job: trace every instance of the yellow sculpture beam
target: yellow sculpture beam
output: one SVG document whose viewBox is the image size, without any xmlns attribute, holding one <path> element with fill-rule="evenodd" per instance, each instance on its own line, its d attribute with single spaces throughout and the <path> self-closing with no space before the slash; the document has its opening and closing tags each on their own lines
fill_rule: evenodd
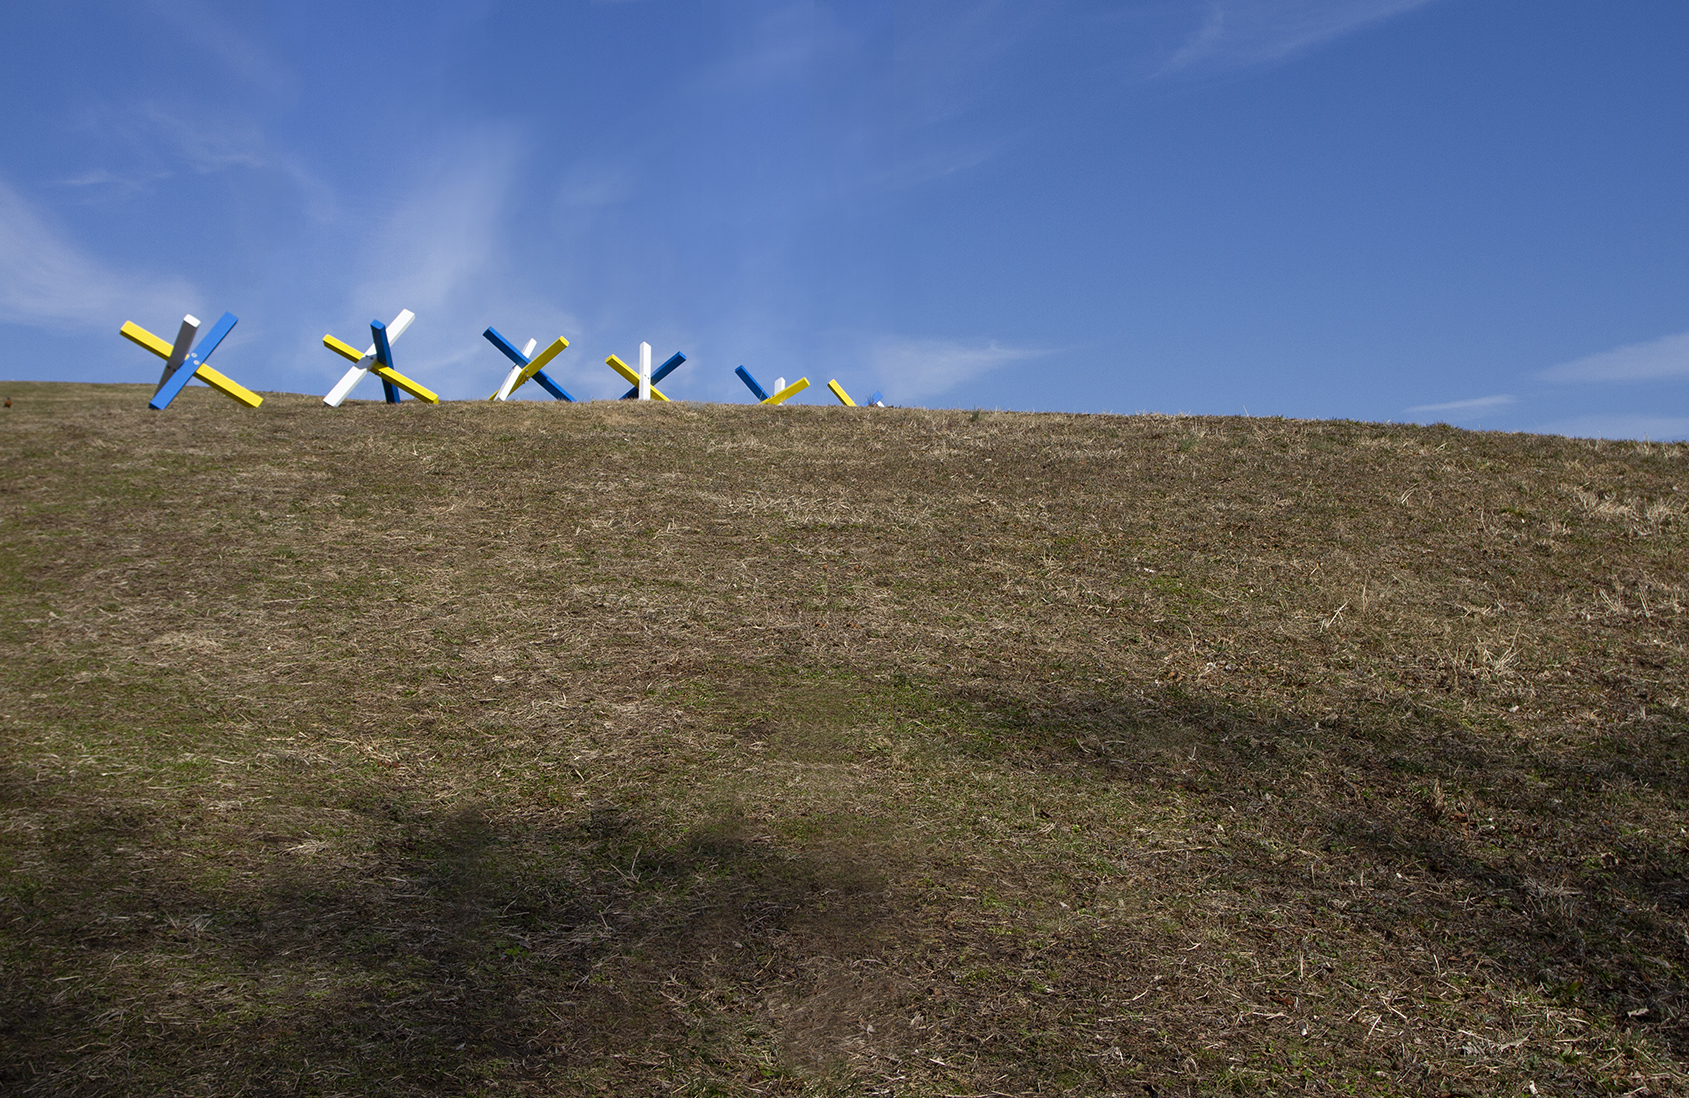
<svg viewBox="0 0 1689 1098">
<path fill-rule="evenodd" d="M 760 403 L 769 405 L 777 405 L 808 388 L 810 383 L 807 378 L 801 378 L 795 382 L 779 390 Z"/>
</svg>

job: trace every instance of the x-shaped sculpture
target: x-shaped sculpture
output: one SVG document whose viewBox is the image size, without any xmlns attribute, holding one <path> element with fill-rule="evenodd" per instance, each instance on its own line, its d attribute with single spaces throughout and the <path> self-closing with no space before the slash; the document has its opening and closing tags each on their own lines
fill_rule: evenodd
<svg viewBox="0 0 1689 1098">
<path fill-rule="evenodd" d="M 190 348 L 201 322 L 191 315 L 184 316 L 174 345 L 131 322 L 125 322 L 119 333 L 167 361 L 149 406 L 157 410 L 165 409 L 193 377 L 197 377 L 216 390 L 250 407 L 257 407 L 263 402 L 261 397 L 208 366 L 205 361 L 239 320 L 234 314 L 226 312 L 191 352 Z"/>
<path fill-rule="evenodd" d="M 612 353 L 605 362 L 625 379 L 633 383 L 633 387 L 619 399 L 655 399 L 665 401 L 670 399 L 655 388 L 655 384 L 665 378 L 687 360 L 685 354 L 676 353 L 653 372 L 650 368 L 651 349 L 649 344 L 642 342 L 640 346 L 641 369 L 636 372 Z"/>
<path fill-rule="evenodd" d="M 482 334 L 514 363 L 500 388 L 489 397 L 489 401 L 505 401 L 518 388 L 530 378 L 536 381 L 556 399 L 573 402 L 574 398 L 544 372 L 543 367 L 569 345 L 567 339 L 559 337 L 536 358 L 530 358 L 538 341 L 530 339 L 521 352 L 495 329 L 490 327 Z"/>
<path fill-rule="evenodd" d="M 323 337 L 323 345 L 355 363 L 324 398 L 324 404 L 337 408 L 357 384 L 368 373 L 374 372 L 382 381 L 387 403 L 396 404 L 401 401 L 401 389 L 427 402 L 437 404 L 440 399 L 431 390 L 397 372 L 392 365 L 391 343 L 399 338 L 415 318 L 409 309 L 401 311 L 390 326 L 371 321 L 372 345 L 361 355 L 351 346 L 328 334 Z"/>
<path fill-rule="evenodd" d="M 744 366 L 739 366 L 735 372 L 747 386 L 761 404 L 777 405 L 807 388 L 810 384 L 807 378 L 801 378 L 789 385 L 780 388 L 772 395 L 766 392 Z"/>
</svg>

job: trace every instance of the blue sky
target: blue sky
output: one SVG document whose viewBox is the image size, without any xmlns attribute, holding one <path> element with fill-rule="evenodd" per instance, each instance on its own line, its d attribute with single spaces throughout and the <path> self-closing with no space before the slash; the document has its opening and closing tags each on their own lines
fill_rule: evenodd
<svg viewBox="0 0 1689 1098">
<path fill-rule="evenodd" d="M 127 319 L 170 338 L 182 314 L 242 317 L 212 364 L 253 388 L 325 393 L 344 368 L 320 337 L 367 343 L 370 319 L 418 314 L 395 353 L 400 368 L 451 399 L 485 397 L 506 365 L 480 331 L 572 343 L 550 372 L 580 397 L 623 391 L 603 357 L 684 351 L 690 360 L 663 388 L 676 398 L 748 401 L 732 368 L 814 382 L 801 401 L 830 402 L 825 379 L 905 405 L 1342 417 L 1660 439 L 1689 437 L 1689 5 L 1671 0 L 1078 0 L 967 2 L 681 0 L 407 3 L 22 3 L 0 9 L 9 62 L 0 72 L 0 377 L 93 381 L 155 381 L 157 362 L 116 334 Z"/>
</svg>

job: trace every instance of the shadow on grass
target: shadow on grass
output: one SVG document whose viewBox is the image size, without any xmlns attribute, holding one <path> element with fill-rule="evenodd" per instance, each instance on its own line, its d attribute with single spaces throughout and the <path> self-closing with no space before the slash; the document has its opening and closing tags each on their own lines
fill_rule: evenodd
<svg viewBox="0 0 1689 1098">
<path fill-rule="evenodd" d="M 1480 729 L 1424 706 L 1375 704 L 1315 715 L 1251 713 L 1233 701 L 1171 689 L 1130 702 L 1095 695 L 1046 704 L 974 690 L 951 694 L 948 704 L 978 712 L 977 730 L 956 739 L 960 748 L 1010 765 L 1087 769 L 1106 780 L 1167 789 L 1248 815 L 1268 842 L 1230 851 L 1220 872 L 1265 898 L 1310 892 L 1388 938 L 1407 927 L 1442 943 L 1447 954 L 1472 956 L 1566 1005 L 1582 1007 L 1654 1033 L 1680 1055 L 1689 1053 L 1689 931 L 1689 859 L 1670 810 L 1689 799 L 1689 721 L 1679 712 L 1616 728 L 1580 749 L 1548 749 L 1501 727 Z M 1285 862 L 1272 851 L 1313 846 L 1330 870 L 1311 880 L 1305 860 Z M 1425 881 L 1425 887 L 1376 887 L 1357 899 L 1355 879 Z"/>
<path fill-rule="evenodd" d="M 700 1071 L 727 1085 L 747 1071 L 774 1081 L 812 1075 L 837 1057 L 825 1046 L 841 1036 L 822 1023 L 799 1048 L 769 1035 L 770 989 L 804 984 L 807 975 L 776 963 L 776 953 L 843 958 L 874 951 L 883 898 L 875 871 L 844 856 L 794 857 L 751 839 L 728 817 L 665 844 L 629 815 L 609 807 L 557 828 L 499 829 L 474 808 L 398 820 L 398 836 L 353 873 L 278 867 L 255 889 L 207 894 L 120 863 L 140 834 L 122 821 L 88 816 L 78 834 L 61 834 L 51 849 L 66 864 L 40 876 L 70 883 L 11 895 L 11 937 L 35 940 L 30 972 L 11 972 L 0 1000 L 0 1088 L 14 1094 L 221 1093 L 237 1080 L 247 1094 L 471 1093 L 543 1080 L 631 1093 L 672 1093 Z"/>
<path fill-rule="evenodd" d="M 473 806 L 427 811 L 371 785 L 345 802 L 368 821 L 374 847 L 340 861 L 294 836 L 251 837 L 274 846 L 260 868 L 225 880 L 171 848 L 170 822 L 68 795 L 7 769 L 0 778 L 8 819 L 52 819 L 52 835 L 33 848 L 48 864 L 18 867 L 0 912 L 15 967 L 0 985 L 0 1090 L 28 1094 L 424 1094 L 535 1090 L 798 1093 L 850 1057 L 863 1017 L 946 1019 L 946 1040 L 1011 1089 L 1125 1086 L 1142 1071 L 1168 1078 L 1200 1044 L 1189 1020 L 1157 1015 L 1168 1032 L 1118 1036 L 1124 1060 L 1111 1068 L 1073 1030 L 1091 1004 L 1159 979 L 1198 996 L 1197 979 L 1164 977 L 1176 930 L 1140 922 L 1062 936 L 946 896 L 968 870 L 934 865 L 931 896 L 892 895 L 882 871 L 821 834 L 796 847 L 766 841 L 729 814 L 680 835 L 609 804 L 571 818 L 504 819 Z M 930 694 L 909 685 L 862 702 L 880 711 L 909 703 L 954 750 L 1002 766 L 1071 774 L 1248 816 L 1254 836 L 1191 868 L 1209 890 L 1231 889 L 1256 904 L 1354 924 L 1392 942 L 1417 941 L 1658 1037 L 1685 1052 L 1682 853 L 1672 840 L 1636 830 L 1641 795 L 1682 802 L 1685 729 L 1668 719 L 1619 729 L 1579 753 L 1557 752 L 1420 707 L 1378 705 L 1319 715 L 1253 713 L 1228 700 L 1171 690 L 1132 700 L 1092 695 L 1033 705 L 1007 691 Z M 806 759 L 820 749 L 804 728 L 833 725 L 861 685 L 845 684 L 790 729 L 784 713 L 755 714 L 758 739 Z M 1028 878 L 1048 907 L 1086 907 L 1085 883 Z M 887 954 L 893 959 L 875 979 L 839 979 L 841 968 Z M 914 1040 L 885 1022 L 875 1040 L 883 1053 Z M 1316 851 L 1319 871 L 1280 854 Z M 995 886 L 1012 906 L 1014 881 Z"/>
</svg>

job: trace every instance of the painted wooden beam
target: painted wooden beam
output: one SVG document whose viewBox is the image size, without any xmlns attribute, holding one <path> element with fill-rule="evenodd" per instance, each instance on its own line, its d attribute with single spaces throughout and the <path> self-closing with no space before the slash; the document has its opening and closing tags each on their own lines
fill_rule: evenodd
<svg viewBox="0 0 1689 1098">
<path fill-rule="evenodd" d="M 378 321 L 371 321 L 372 344 L 376 349 L 376 365 L 370 368 L 381 379 L 386 403 L 395 405 L 402 402 L 401 389 L 395 384 L 391 350 L 386 334 L 386 326 Z"/>
<path fill-rule="evenodd" d="M 800 379 L 780 389 L 761 403 L 769 405 L 777 405 L 808 388 L 810 383 L 806 377 Z"/>
<path fill-rule="evenodd" d="M 369 371 L 378 375 L 385 384 L 408 393 L 426 403 L 439 404 L 438 395 L 420 383 L 388 367 L 377 367 Z M 391 403 L 399 403 L 396 399 Z"/>
<path fill-rule="evenodd" d="M 560 386 L 541 369 L 534 374 L 533 380 L 544 388 L 556 399 L 574 403 L 576 399 Z"/>
<path fill-rule="evenodd" d="M 194 376 L 219 392 L 249 407 L 255 408 L 261 405 L 263 398 L 205 364 L 201 364 L 194 371 Z"/>
<path fill-rule="evenodd" d="M 125 322 L 120 331 L 121 335 L 147 350 L 162 358 L 169 359 L 172 355 L 172 345 L 149 331 L 131 322 Z"/>
<path fill-rule="evenodd" d="M 769 395 L 745 367 L 742 365 L 736 368 L 735 373 L 747 386 L 759 402 L 764 402 L 769 399 Z"/>
</svg>

